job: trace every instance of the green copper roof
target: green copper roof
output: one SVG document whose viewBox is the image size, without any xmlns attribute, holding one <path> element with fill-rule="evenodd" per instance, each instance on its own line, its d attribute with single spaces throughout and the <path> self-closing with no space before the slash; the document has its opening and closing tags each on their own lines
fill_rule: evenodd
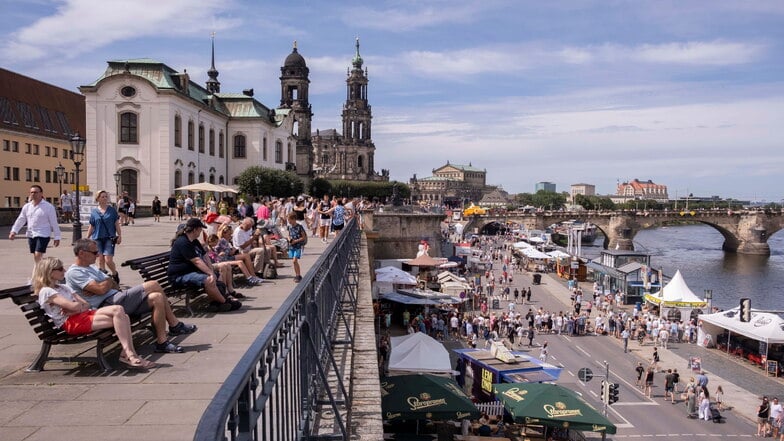
<svg viewBox="0 0 784 441">
<path fill-rule="evenodd" d="M 450 163 L 447 164 L 447 166 L 452 166 L 452 167 L 460 169 L 464 171 L 471 171 L 480 172 L 484 171 L 484 170 L 474 167 L 470 165 L 465 165 Z"/>
<path fill-rule="evenodd" d="M 433 182 L 438 181 L 457 181 L 457 179 L 448 177 L 434 176 L 430 176 L 422 178 L 418 178 L 419 181 L 429 181 Z"/>
</svg>

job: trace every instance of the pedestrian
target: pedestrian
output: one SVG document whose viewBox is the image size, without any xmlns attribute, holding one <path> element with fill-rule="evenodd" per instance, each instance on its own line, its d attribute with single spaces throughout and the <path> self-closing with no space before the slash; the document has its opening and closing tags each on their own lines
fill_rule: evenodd
<svg viewBox="0 0 784 441">
<path fill-rule="evenodd" d="M 59 199 L 60 206 L 63 218 L 62 220 L 66 223 L 70 223 L 72 221 L 73 203 L 73 199 L 65 188 Z"/>
<path fill-rule="evenodd" d="M 531 299 L 532 291 L 531 292 L 531 287 L 529 286 L 526 291 L 526 302 L 530 303 Z"/>
<path fill-rule="evenodd" d="M 539 358 L 541 361 L 546 363 L 547 361 L 549 351 L 548 350 L 548 343 L 549 342 L 545 341 L 540 351 Z"/>
<path fill-rule="evenodd" d="M 673 369 L 673 384 L 674 392 L 678 393 L 678 388 L 680 377 L 679 373 L 678 373 L 677 369 Z"/>
<path fill-rule="evenodd" d="M 654 366 L 649 366 L 646 372 L 644 393 L 647 398 L 652 398 L 652 389 L 654 381 Z"/>
<path fill-rule="evenodd" d="M 128 222 L 125 224 L 127 225 L 128 223 L 134 226 L 135 222 L 136 204 L 134 199 L 130 198 L 129 199 L 127 211 L 127 216 Z"/>
<path fill-rule="evenodd" d="M 160 222 L 160 218 L 162 209 L 162 203 L 158 197 L 159 196 L 155 196 L 152 202 L 152 212 L 154 217 L 154 221 L 156 222 Z"/>
<path fill-rule="evenodd" d="M 723 397 L 724 393 L 723 389 L 721 385 L 718 385 L 715 395 L 716 404 L 719 411 L 723 410 Z"/>
<path fill-rule="evenodd" d="M 624 354 L 628 352 L 629 330 L 625 328 L 621 333 L 621 336 L 623 343 Z"/>
<path fill-rule="evenodd" d="M 665 376 L 664 387 L 665 392 L 664 394 L 664 398 L 666 401 L 669 395 L 672 404 L 675 404 L 675 396 L 674 389 L 673 376 L 672 369 L 668 369 Z"/>
<path fill-rule="evenodd" d="M 708 391 L 706 388 L 701 388 L 701 391 L 699 395 L 699 402 L 698 417 L 708 422 L 711 418 L 710 405 L 710 399 Z"/>
<path fill-rule="evenodd" d="M 59 228 L 56 210 L 54 206 L 45 200 L 43 196 L 43 188 L 39 185 L 34 185 L 30 187 L 29 196 L 29 200 L 22 208 L 9 234 L 9 240 L 14 240 L 16 236 L 24 225 L 27 225 L 26 235 L 28 242 L 30 252 L 33 256 L 35 263 L 39 262 L 45 254 L 52 235 L 54 235 L 54 246 L 58 248 L 61 238 L 61 232 Z"/>
<path fill-rule="evenodd" d="M 122 241 L 121 223 L 119 214 L 109 203 L 109 193 L 101 189 L 96 195 L 95 200 L 99 205 L 92 209 L 90 215 L 89 225 L 86 236 L 96 242 L 98 251 L 97 261 L 98 267 L 103 273 L 108 274 L 119 284 L 119 277 L 114 259 L 115 249 Z"/>
<path fill-rule="evenodd" d="M 288 224 L 289 244 L 288 255 L 291 260 L 292 258 L 292 265 L 295 273 L 294 282 L 297 283 L 302 280 L 299 261 L 302 256 L 302 250 L 308 238 L 307 233 L 303 226 L 297 223 L 297 217 L 296 213 L 292 212 L 288 214 Z"/>
<path fill-rule="evenodd" d="M 514 296 L 514 302 L 517 303 L 518 303 L 520 294 L 519 288 L 518 290 L 517 286 L 514 290 L 513 294 Z"/>
<path fill-rule="evenodd" d="M 772 428 L 772 436 L 774 439 L 778 436 L 780 437 L 784 437 L 784 433 L 781 432 L 782 426 L 783 421 L 784 423 L 784 409 L 780 403 L 778 398 L 774 397 L 772 400 L 772 404 L 770 408 L 770 425 Z"/>
<path fill-rule="evenodd" d="M 167 207 L 168 211 L 169 221 L 176 220 L 178 216 L 177 213 L 177 200 L 173 192 L 167 200 Z"/>
<path fill-rule="evenodd" d="M 770 405 L 766 396 L 762 396 L 762 401 L 757 411 L 758 422 L 757 428 L 757 432 L 755 436 L 760 437 L 765 437 L 768 431 L 768 420 L 770 416 Z"/>
<path fill-rule="evenodd" d="M 643 366 L 642 362 L 638 362 L 638 363 L 635 369 L 637 377 L 636 386 L 640 388 L 641 389 L 643 389 L 643 376 L 645 372 L 645 368 Z"/>
<path fill-rule="evenodd" d="M 696 377 L 697 385 L 700 387 L 706 388 L 708 384 L 708 378 L 705 372 L 706 371 L 701 371 L 699 375 Z"/>
<path fill-rule="evenodd" d="M 534 328 L 533 326 L 529 326 L 527 337 L 528 339 L 528 347 L 532 347 L 533 345 L 533 341 L 535 336 L 534 333 Z"/>
<path fill-rule="evenodd" d="M 653 352 L 652 361 L 652 365 L 654 369 L 658 369 L 659 361 L 660 363 L 660 358 L 658 352 L 658 348 L 654 348 Z"/>
</svg>

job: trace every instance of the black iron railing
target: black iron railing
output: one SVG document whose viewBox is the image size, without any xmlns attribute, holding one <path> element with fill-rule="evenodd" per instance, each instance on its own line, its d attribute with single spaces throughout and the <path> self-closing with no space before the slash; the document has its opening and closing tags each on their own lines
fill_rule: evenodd
<svg viewBox="0 0 784 441">
<path fill-rule="evenodd" d="M 349 365 L 342 357 L 351 352 L 354 340 L 353 321 L 356 306 L 359 266 L 360 232 L 357 222 L 352 220 L 329 246 L 258 336 L 225 381 L 205 411 L 196 429 L 194 441 L 237 440 L 307 440 L 322 439 L 349 440 L 351 398 L 347 372 Z"/>
</svg>

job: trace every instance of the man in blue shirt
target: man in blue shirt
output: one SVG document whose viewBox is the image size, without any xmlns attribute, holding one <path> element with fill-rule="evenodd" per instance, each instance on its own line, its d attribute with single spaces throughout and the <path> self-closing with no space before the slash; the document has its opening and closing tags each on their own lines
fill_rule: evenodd
<svg viewBox="0 0 784 441">
<path fill-rule="evenodd" d="M 168 323 L 170 335 L 177 335 L 194 333 L 197 329 L 195 325 L 188 325 L 180 321 L 174 316 L 170 305 L 159 284 L 154 281 L 149 281 L 122 291 L 114 280 L 94 266 L 98 252 L 97 244 L 92 239 L 80 239 L 75 242 L 73 248 L 77 261 L 66 271 L 66 282 L 71 289 L 82 297 L 94 308 L 109 305 L 121 305 L 128 315 L 152 313 L 152 321 L 156 335 L 155 352 L 170 353 L 183 353 L 183 348 L 172 343 L 167 338 L 166 327 Z"/>
</svg>

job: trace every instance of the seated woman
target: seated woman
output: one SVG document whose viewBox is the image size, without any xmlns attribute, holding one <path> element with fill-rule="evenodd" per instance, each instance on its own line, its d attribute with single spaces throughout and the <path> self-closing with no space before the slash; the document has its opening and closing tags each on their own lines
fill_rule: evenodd
<svg viewBox="0 0 784 441">
<path fill-rule="evenodd" d="M 210 235 L 207 239 L 207 244 L 214 256 L 211 253 L 210 257 L 216 265 L 235 266 L 239 268 L 250 284 L 257 285 L 263 283 L 263 280 L 255 276 L 250 270 L 254 268 L 250 254 L 242 253 L 237 249 L 232 246 L 232 235 L 233 231 L 229 223 L 219 226 L 217 235 Z"/>
<path fill-rule="evenodd" d="M 107 306 L 92 310 L 89 303 L 73 292 L 64 284 L 59 283 L 64 279 L 64 269 L 63 264 L 59 259 L 52 257 L 47 257 L 35 264 L 32 283 L 34 291 L 39 297 L 39 303 L 46 313 L 53 321 L 56 328 L 61 328 L 70 335 L 83 335 L 99 329 L 113 328 L 122 346 L 122 352 L 119 358 L 120 363 L 134 369 L 147 369 L 156 367 L 156 363 L 140 358 L 137 354 L 133 344 L 129 318 L 122 306 L 117 305 Z"/>
<path fill-rule="evenodd" d="M 217 246 L 219 241 L 217 235 L 213 234 L 207 238 L 207 248 L 208 250 L 203 259 L 207 265 L 211 267 L 221 282 L 226 285 L 227 294 L 236 298 L 244 298 L 245 296 L 235 290 L 233 282 L 233 266 L 228 262 L 220 262 L 216 260 L 220 256 L 214 251 L 213 246 Z"/>
</svg>

